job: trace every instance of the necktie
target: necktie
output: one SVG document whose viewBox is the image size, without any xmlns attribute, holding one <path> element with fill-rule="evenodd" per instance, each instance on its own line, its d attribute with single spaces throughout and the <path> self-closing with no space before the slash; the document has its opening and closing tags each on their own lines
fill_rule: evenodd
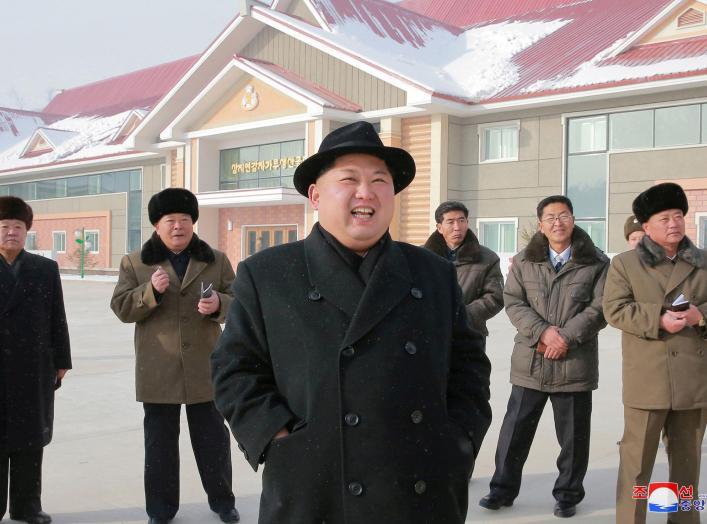
<svg viewBox="0 0 707 524">
<path fill-rule="evenodd" d="M 558 257 L 555 257 L 555 264 L 554 266 L 555 272 L 559 272 L 560 270 L 563 265 L 562 260 L 560 256 L 556 256 Z"/>
</svg>

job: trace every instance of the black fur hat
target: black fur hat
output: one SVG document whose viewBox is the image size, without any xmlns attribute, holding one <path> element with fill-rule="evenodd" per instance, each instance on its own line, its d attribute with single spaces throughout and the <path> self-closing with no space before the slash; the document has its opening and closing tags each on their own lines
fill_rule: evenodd
<svg viewBox="0 0 707 524">
<path fill-rule="evenodd" d="M 165 215 L 173 213 L 182 213 L 190 215 L 194 223 L 196 223 L 199 215 L 198 202 L 194 194 L 188 190 L 181 188 L 167 188 L 152 196 L 148 204 L 148 213 L 150 222 L 154 225 Z"/>
<path fill-rule="evenodd" d="M 647 222 L 651 216 L 662 211 L 670 209 L 678 209 L 682 210 L 683 214 L 687 214 L 688 208 L 688 203 L 687 198 L 681 186 L 677 184 L 668 182 L 655 185 L 638 195 L 633 202 L 632 207 L 635 216 L 641 224 Z"/>
<path fill-rule="evenodd" d="M 0 198 L 0 220 L 19 220 L 25 223 L 28 230 L 31 228 L 33 221 L 33 212 L 31 207 L 23 200 L 14 196 L 4 196 Z"/>
</svg>

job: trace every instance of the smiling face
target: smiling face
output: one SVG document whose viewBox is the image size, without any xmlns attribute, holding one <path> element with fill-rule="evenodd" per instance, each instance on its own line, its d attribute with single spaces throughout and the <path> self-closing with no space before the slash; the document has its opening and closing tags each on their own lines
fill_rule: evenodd
<svg viewBox="0 0 707 524">
<path fill-rule="evenodd" d="M 572 234 L 574 227 L 574 220 L 572 212 L 566 204 L 561 202 L 556 202 L 546 205 L 542 212 L 539 225 L 540 230 L 547 238 L 552 249 L 559 253 L 568 247 L 571 243 Z"/>
<path fill-rule="evenodd" d="M 13 219 L 7 219 L 5 220 L 0 220 L 0 252 L 6 260 L 13 260 L 20 252 L 24 247 L 27 235 L 27 228 L 24 221 Z"/>
<path fill-rule="evenodd" d="M 320 225 L 346 247 L 357 253 L 362 254 L 372 247 L 386 232 L 391 222 L 394 210 L 394 188 L 392 176 L 383 160 L 372 155 L 355 153 L 338 157 L 332 167 L 319 177 L 314 184 L 310 185 L 308 193 L 311 206 L 318 211 Z"/>
<path fill-rule="evenodd" d="M 670 209 L 659 212 L 653 215 L 643 224 L 643 228 L 647 235 L 657 244 L 661 246 L 670 253 L 676 252 L 679 243 L 685 235 L 685 222 L 682 210 L 678 209 Z"/>
<path fill-rule="evenodd" d="M 193 222 L 190 214 L 178 213 L 173 213 L 162 216 L 155 226 L 157 234 L 168 249 L 173 252 L 178 253 L 185 249 L 189 244 L 193 236 Z"/>
</svg>

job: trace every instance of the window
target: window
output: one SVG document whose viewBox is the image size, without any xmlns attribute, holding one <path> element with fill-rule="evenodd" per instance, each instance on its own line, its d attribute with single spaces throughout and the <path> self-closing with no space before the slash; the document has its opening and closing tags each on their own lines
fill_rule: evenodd
<svg viewBox="0 0 707 524">
<path fill-rule="evenodd" d="M 275 226 L 247 226 L 245 229 L 245 249 L 243 259 L 266 248 L 292 242 L 297 240 L 297 225 L 277 225 Z"/>
<path fill-rule="evenodd" d="M 647 148 L 652 148 L 654 143 L 653 131 L 654 129 L 654 110 L 645 110 L 643 111 L 633 111 L 614 114 L 610 115 L 610 142 L 612 150 Z"/>
<path fill-rule="evenodd" d="M 480 146 L 480 162 L 518 161 L 519 137 L 519 133 L 520 125 L 518 121 L 513 122 L 479 126 Z"/>
<path fill-rule="evenodd" d="M 295 140 L 284 142 L 267 144 L 224 150 L 220 151 L 220 190 L 227 190 L 270 187 L 294 187 L 292 177 L 296 168 L 304 159 L 304 140 Z"/>
<path fill-rule="evenodd" d="M 165 188 L 169 187 L 170 183 L 167 174 L 166 164 L 162 164 L 161 163 L 160 168 L 161 189 L 165 189 Z"/>
<path fill-rule="evenodd" d="M 66 253 L 66 231 L 52 231 L 53 242 L 52 251 L 56 253 Z"/>
<path fill-rule="evenodd" d="M 695 144 L 700 144 L 701 118 L 701 107 L 698 105 L 689 105 L 655 109 L 655 143 L 656 147 Z"/>
<path fill-rule="evenodd" d="M 569 145 L 568 149 L 570 153 L 579 153 L 599 151 L 603 151 L 607 149 L 607 129 L 606 115 L 571 119 L 569 123 L 569 135 L 568 139 Z"/>
<path fill-rule="evenodd" d="M 606 233 L 605 222 L 603 221 L 576 220 L 575 225 L 581 228 L 591 237 L 596 246 L 600 247 L 601 249 L 605 249 L 606 243 Z"/>
<path fill-rule="evenodd" d="M 699 9 L 690 8 L 683 12 L 677 19 L 677 25 L 678 29 L 697 26 L 704 25 L 705 21 L 705 13 Z"/>
<path fill-rule="evenodd" d="M 25 249 L 28 251 L 33 251 L 37 250 L 36 232 L 32 231 L 31 231 L 27 233 L 27 235 L 25 245 Z"/>
<path fill-rule="evenodd" d="M 481 244 L 497 253 L 516 253 L 516 241 L 517 219 L 477 219 L 477 229 L 479 232 L 479 240 Z"/>
<path fill-rule="evenodd" d="M 87 252 L 96 254 L 99 253 L 100 244 L 99 241 L 99 230 L 84 230 L 84 238 Z"/>
<path fill-rule="evenodd" d="M 704 249 L 707 245 L 707 213 L 699 212 L 695 214 L 695 220 L 697 227 L 697 244 L 699 248 Z"/>
</svg>

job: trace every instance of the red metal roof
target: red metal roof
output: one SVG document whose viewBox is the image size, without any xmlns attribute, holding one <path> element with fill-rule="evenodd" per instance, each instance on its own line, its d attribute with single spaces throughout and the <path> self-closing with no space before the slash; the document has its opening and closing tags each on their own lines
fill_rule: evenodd
<svg viewBox="0 0 707 524">
<path fill-rule="evenodd" d="M 618 42 L 641 28 L 663 10 L 672 0 L 592 0 L 544 10 L 540 12 L 523 14 L 509 19 L 520 21 L 543 20 L 560 18 L 572 20 L 564 26 L 518 54 L 513 59 L 518 68 L 519 80 L 514 85 L 494 95 L 493 99 L 516 97 L 527 92 L 527 96 L 535 96 L 540 93 L 531 89 L 533 85 L 540 81 L 571 76 L 579 67 L 595 58 Z"/>
<path fill-rule="evenodd" d="M 308 92 L 325 101 L 325 107 L 347 111 L 355 112 L 359 112 L 363 109 L 358 105 L 340 96 L 325 88 L 273 63 L 237 55 L 233 58 L 243 63 L 266 69 L 276 77 L 270 76 L 271 79 L 275 80 L 279 77 L 298 86 Z"/>
<path fill-rule="evenodd" d="M 704 55 L 707 51 L 707 36 L 701 36 L 686 39 L 643 45 L 633 48 L 615 57 L 601 61 L 599 65 L 616 65 L 614 64 L 633 66 L 650 64 L 674 59 L 689 58 Z"/>
<path fill-rule="evenodd" d="M 398 5 L 454 26 L 463 27 L 493 20 L 508 18 L 533 11 L 537 11 L 562 5 L 577 3 L 577 0 L 437 0 L 433 1 L 427 0 L 403 0 Z M 622 0 L 616 0 L 617 4 Z"/>
<path fill-rule="evenodd" d="M 81 86 L 65 90 L 53 98 L 43 110 L 43 112 L 69 116 L 80 115 L 109 115 L 132 109 L 150 109 L 167 93 L 194 63 L 199 55 L 189 57 Z"/>
<path fill-rule="evenodd" d="M 400 43 L 408 43 L 417 48 L 425 44 L 420 36 L 420 32 L 414 29 L 423 29 L 442 28 L 454 34 L 462 33 L 459 28 L 423 15 L 417 12 L 402 8 L 398 5 L 382 0 L 311 0 L 313 5 L 329 25 L 335 25 L 348 18 L 364 23 L 377 35 L 384 38 L 389 38 Z"/>
</svg>

